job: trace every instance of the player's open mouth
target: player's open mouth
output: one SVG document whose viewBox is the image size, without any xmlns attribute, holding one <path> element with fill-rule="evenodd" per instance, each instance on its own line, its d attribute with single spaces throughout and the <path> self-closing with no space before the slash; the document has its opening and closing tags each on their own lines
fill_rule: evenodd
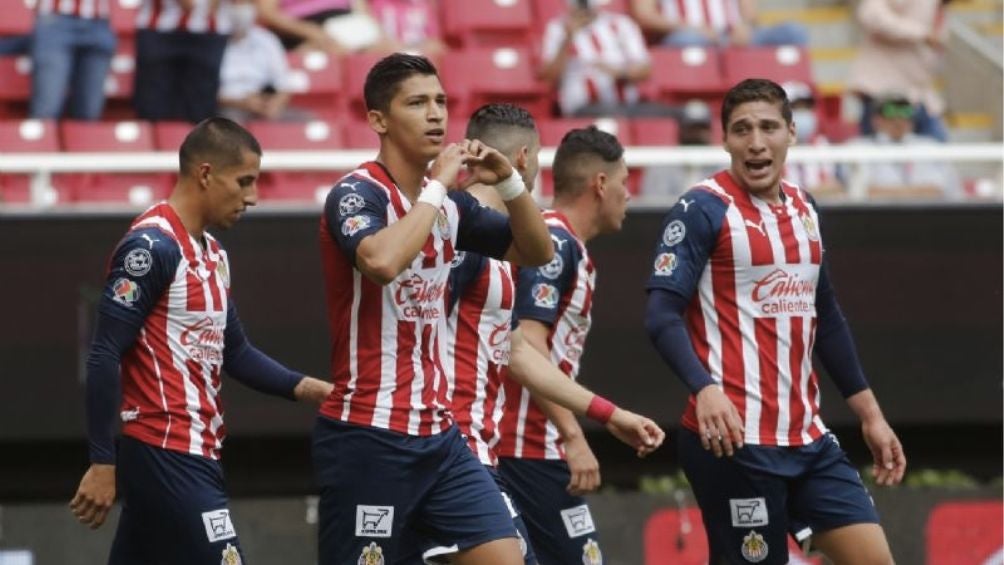
<svg viewBox="0 0 1004 565">
<path fill-rule="evenodd" d="M 443 140 L 445 134 L 444 130 L 440 128 L 435 129 L 427 130 L 424 135 L 431 140 L 437 143 L 441 143 Z"/>
<path fill-rule="evenodd" d="M 765 174 L 768 172 L 772 164 L 772 160 L 747 160 L 745 163 L 746 168 L 752 173 L 757 176 Z"/>
</svg>

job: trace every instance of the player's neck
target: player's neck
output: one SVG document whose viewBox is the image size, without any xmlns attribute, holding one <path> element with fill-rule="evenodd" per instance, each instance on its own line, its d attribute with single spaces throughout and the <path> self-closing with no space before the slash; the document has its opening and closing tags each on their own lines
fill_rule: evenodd
<svg viewBox="0 0 1004 565">
<path fill-rule="evenodd" d="M 585 209 L 585 204 L 581 198 L 573 202 L 555 201 L 553 209 L 565 216 L 576 236 L 584 243 L 596 236 L 600 232 L 594 219 L 596 215 Z"/>
<path fill-rule="evenodd" d="M 428 162 L 414 162 L 406 156 L 390 147 L 382 147 L 376 159 L 380 163 L 385 167 L 400 190 L 413 204 L 421 192 L 423 178 L 427 170 Z"/>
<path fill-rule="evenodd" d="M 178 216 L 186 231 L 197 241 L 201 241 L 206 227 L 206 222 L 203 216 L 199 211 L 198 203 L 191 198 L 186 198 L 181 192 L 180 187 L 176 187 L 174 191 L 167 201 Z"/>
</svg>

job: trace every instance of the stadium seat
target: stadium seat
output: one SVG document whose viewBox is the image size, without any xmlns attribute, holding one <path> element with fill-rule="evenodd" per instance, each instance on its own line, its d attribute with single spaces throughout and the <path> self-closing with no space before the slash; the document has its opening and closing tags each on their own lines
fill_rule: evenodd
<svg viewBox="0 0 1004 565">
<path fill-rule="evenodd" d="M 51 121 L 31 120 L 12 120 L 10 121 L 0 121 L 0 153 L 16 153 L 37 152 L 54 153 L 59 151 L 58 133 L 55 123 Z M 27 203 L 31 201 L 30 186 L 30 176 L 21 174 L 0 174 L 0 203 Z"/>
<path fill-rule="evenodd" d="M 365 79 L 370 69 L 383 56 L 371 54 L 356 54 L 347 56 L 343 59 L 344 69 L 344 90 L 346 94 L 346 116 L 351 119 L 365 120 L 366 108 L 364 100 L 364 91 Z"/>
<path fill-rule="evenodd" d="M 379 139 L 377 134 L 370 127 L 368 122 L 358 119 L 349 119 L 344 122 L 344 135 L 345 147 L 351 149 L 379 149 Z"/>
<path fill-rule="evenodd" d="M 111 14 L 110 23 L 113 30 L 120 38 L 121 41 L 122 36 L 132 36 L 135 32 L 136 22 L 140 0 L 111 0 Z"/>
<path fill-rule="evenodd" d="M 154 146 L 156 150 L 163 151 L 177 152 L 185 138 L 192 129 L 193 125 L 186 122 L 155 122 L 153 126 Z"/>
<path fill-rule="evenodd" d="M 293 93 L 290 106 L 311 111 L 321 118 L 336 118 L 342 116 L 345 110 L 345 89 L 341 61 L 321 51 L 306 51 L 308 52 L 289 53 L 287 57 Z M 360 86 L 360 96 L 362 91 Z"/>
<path fill-rule="evenodd" d="M 529 49 L 521 47 L 500 47 L 496 48 L 474 48 L 451 52 L 444 56 L 441 67 L 443 79 L 450 97 L 466 97 L 466 104 L 460 102 L 456 108 L 451 107 L 451 113 L 465 115 L 469 111 L 489 102 L 510 102 L 523 106 L 535 116 L 544 116 L 550 114 L 550 102 L 545 85 L 536 79 L 533 58 Z"/>
<path fill-rule="evenodd" d="M 811 65 L 808 51 L 803 48 L 792 46 L 774 47 L 732 48 L 724 51 L 722 65 L 726 85 L 731 86 L 747 78 L 765 78 L 780 83 L 791 81 L 798 81 L 809 85 L 813 84 Z"/>
<path fill-rule="evenodd" d="M 313 121 L 305 123 L 269 122 L 261 121 L 248 124 L 248 129 L 260 142 L 265 152 L 281 150 L 319 151 L 340 149 L 344 147 L 341 125 L 334 122 Z M 259 186 L 260 197 L 264 200 L 314 202 L 322 199 L 322 196 L 343 173 L 336 171 L 271 171 L 263 174 Z"/>
<path fill-rule="evenodd" d="M 145 206 L 165 197 L 169 191 L 173 180 L 173 175 L 162 173 L 81 173 L 53 175 L 53 185 L 59 195 L 59 201 L 131 204 L 137 206 Z M 116 153 L 121 152 L 150 152 L 155 150 L 152 125 L 148 123 L 131 121 L 105 122 L 85 122 L 65 121 L 59 124 L 64 150 L 70 152 Z"/>
<path fill-rule="evenodd" d="M 532 36 L 533 13 L 530 0 L 442 0 L 441 6 L 444 37 L 450 45 L 458 47 L 487 46 L 500 46 L 516 44 L 527 44 Z"/>
<path fill-rule="evenodd" d="M 25 56 L 16 57 L 0 57 L 0 117 L 22 117 L 27 114 L 27 110 L 31 89 L 31 60 Z"/>
<path fill-rule="evenodd" d="M 17 35 L 24 35 L 32 32 L 34 20 L 34 0 L 8 0 L 4 5 L 3 15 L 0 19 L 0 36 Z"/>
<path fill-rule="evenodd" d="M 631 137 L 633 144 L 641 146 L 663 146 L 676 145 L 678 141 L 678 136 L 679 128 L 676 120 L 660 118 L 650 118 L 648 119 L 636 119 L 631 121 Z"/>
<path fill-rule="evenodd" d="M 716 51 L 702 47 L 670 48 L 659 47 L 650 50 L 652 69 L 651 78 L 640 88 L 652 100 L 663 100 L 670 103 L 680 104 L 691 98 L 700 98 L 707 99 L 723 95 L 727 88 L 724 81 L 719 57 Z"/>
</svg>

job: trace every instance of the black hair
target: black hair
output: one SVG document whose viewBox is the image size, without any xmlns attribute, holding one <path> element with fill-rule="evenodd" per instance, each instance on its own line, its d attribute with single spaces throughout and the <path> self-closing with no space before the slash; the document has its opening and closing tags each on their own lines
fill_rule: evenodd
<svg viewBox="0 0 1004 565">
<path fill-rule="evenodd" d="M 574 129 L 565 134 L 555 154 L 552 166 L 555 186 L 554 191 L 556 197 L 565 196 L 574 196 L 584 188 L 584 181 L 590 172 L 586 166 L 589 159 L 600 159 L 607 165 L 616 163 L 623 157 L 624 149 L 616 137 L 592 125 L 586 128 Z"/>
<path fill-rule="evenodd" d="M 183 175 L 189 173 L 198 163 L 208 161 L 219 167 L 227 167 L 241 162 L 243 151 L 250 151 L 260 156 L 262 152 L 261 146 L 256 138 L 242 126 L 231 120 L 221 117 L 213 117 L 204 120 L 195 126 L 188 134 L 181 145 L 179 152 L 179 165 Z"/>
<path fill-rule="evenodd" d="M 508 103 L 491 103 L 482 106 L 475 111 L 468 122 L 465 135 L 466 139 L 476 139 L 512 158 L 512 153 L 526 144 L 526 132 L 535 133 L 537 129 L 535 120 L 525 108 Z"/>
<path fill-rule="evenodd" d="M 364 87 L 364 99 L 367 110 L 388 111 L 392 98 L 396 95 L 400 83 L 416 74 L 439 76 L 435 66 L 424 56 L 401 53 L 394 53 L 380 60 L 371 68 L 366 77 Z"/>
<path fill-rule="evenodd" d="M 735 108 L 742 104 L 750 102 L 761 101 L 780 105 L 780 111 L 783 118 L 788 125 L 792 122 L 792 112 L 785 90 L 778 84 L 768 79 L 751 78 L 742 81 L 731 88 L 727 93 L 722 103 L 721 112 L 721 122 L 723 130 L 727 134 L 729 121 Z"/>
</svg>

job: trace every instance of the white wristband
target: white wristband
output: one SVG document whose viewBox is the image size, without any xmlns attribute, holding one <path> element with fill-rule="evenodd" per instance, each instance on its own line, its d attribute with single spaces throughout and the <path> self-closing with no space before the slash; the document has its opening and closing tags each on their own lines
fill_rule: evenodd
<svg viewBox="0 0 1004 565">
<path fill-rule="evenodd" d="M 522 178 L 514 169 L 512 174 L 508 177 L 495 185 L 496 191 L 503 201 L 508 202 L 520 196 L 525 190 L 525 185 Z"/>
<path fill-rule="evenodd" d="M 416 202 L 423 202 L 431 205 L 438 210 L 442 205 L 447 193 L 447 189 L 442 183 L 437 180 L 430 180 L 423 189 Z"/>
</svg>

